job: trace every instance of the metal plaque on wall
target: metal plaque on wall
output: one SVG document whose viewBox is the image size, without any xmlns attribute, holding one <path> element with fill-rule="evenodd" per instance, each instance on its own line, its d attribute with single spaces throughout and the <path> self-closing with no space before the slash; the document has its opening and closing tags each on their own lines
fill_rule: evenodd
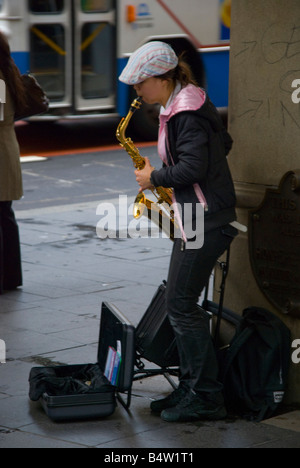
<svg viewBox="0 0 300 468">
<path fill-rule="evenodd" d="M 265 197 L 259 208 L 250 211 L 249 218 L 249 238 L 250 258 L 254 275 L 260 289 L 271 303 L 282 313 L 300 317 L 300 171 L 289 171 L 282 179 L 278 189 L 267 189 Z"/>
</svg>

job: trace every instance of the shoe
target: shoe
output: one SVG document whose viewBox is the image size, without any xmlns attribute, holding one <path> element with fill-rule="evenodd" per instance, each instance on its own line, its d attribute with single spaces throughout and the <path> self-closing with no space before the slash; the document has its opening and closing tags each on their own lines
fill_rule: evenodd
<svg viewBox="0 0 300 468">
<path fill-rule="evenodd" d="M 181 386 L 180 387 L 167 397 L 163 399 L 152 402 L 150 406 L 152 412 L 160 414 L 164 410 L 175 407 L 178 404 L 184 399 L 188 391 L 185 387 Z"/>
<path fill-rule="evenodd" d="M 171 422 L 188 422 L 202 420 L 220 420 L 226 418 L 227 412 L 224 404 L 224 400 L 222 394 L 217 394 L 217 398 L 203 397 L 191 390 L 179 404 L 173 408 L 165 409 L 161 414 L 162 421 Z"/>
</svg>

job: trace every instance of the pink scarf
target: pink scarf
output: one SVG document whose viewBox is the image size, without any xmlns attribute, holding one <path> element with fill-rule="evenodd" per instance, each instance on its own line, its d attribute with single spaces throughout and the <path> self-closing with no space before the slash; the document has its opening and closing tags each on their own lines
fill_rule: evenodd
<svg viewBox="0 0 300 468">
<path fill-rule="evenodd" d="M 166 109 L 160 114 L 160 126 L 158 144 L 158 151 L 160 158 L 164 164 L 168 166 L 168 161 L 166 148 L 166 144 L 168 144 L 167 131 L 167 122 L 175 115 L 180 112 L 190 110 L 195 111 L 202 107 L 206 99 L 206 94 L 204 90 L 193 85 L 188 85 L 187 87 L 182 89 L 171 101 Z M 183 240 L 187 243 L 187 239 L 183 227 L 183 225 L 175 195 L 175 190 L 173 190 L 173 205 L 175 216 L 182 234 Z M 193 185 L 197 198 L 205 210 L 208 210 L 206 199 L 198 183 Z M 173 165 L 174 164 L 170 150 L 169 152 Z"/>
</svg>

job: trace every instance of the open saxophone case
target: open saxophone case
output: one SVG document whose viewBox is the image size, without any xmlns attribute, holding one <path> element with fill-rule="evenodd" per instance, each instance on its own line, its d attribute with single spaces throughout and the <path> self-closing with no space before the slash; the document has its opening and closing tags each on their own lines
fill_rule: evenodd
<svg viewBox="0 0 300 468">
<path fill-rule="evenodd" d="M 121 313 L 116 307 L 108 303 L 103 303 L 102 308 L 97 363 L 93 364 L 84 364 L 50 367 L 36 367 L 32 369 L 29 377 L 30 389 L 29 396 L 32 401 L 39 401 L 49 418 L 55 421 L 64 421 L 103 418 L 113 414 L 117 405 L 117 399 L 126 409 L 130 408 L 135 359 L 135 330 L 133 326 Z M 127 393 L 127 402 L 122 398 L 121 393 Z"/>
</svg>

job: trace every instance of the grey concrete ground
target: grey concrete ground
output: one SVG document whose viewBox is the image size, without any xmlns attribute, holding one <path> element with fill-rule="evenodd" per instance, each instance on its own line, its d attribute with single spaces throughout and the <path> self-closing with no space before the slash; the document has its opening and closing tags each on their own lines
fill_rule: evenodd
<svg viewBox="0 0 300 468">
<path fill-rule="evenodd" d="M 166 278 L 171 248 L 170 242 L 166 239 L 97 239 L 96 226 L 100 216 L 96 214 L 98 203 L 93 201 L 80 204 L 69 204 L 17 211 L 22 242 L 24 285 L 22 289 L 0 296 L 0 339 L 5 340 L 7 348 L 7 363 L 0 365 L 0 448 L 103 448 L 107 449 L 154 448 L 168 449 L 199 448 L 244 448 L 248 447 L 269 448 L 300 447 L 299 433 L 300 429 L 299 412 L 294 412 L 260 424 L 232 418 L 219 422 L 168 424 L 149 412 L 150 401 L 171 391 L 169 384 L 162 376 L 134 382 L 132 406 L 130 415 L 120 405 L 112 417 L 102 420 L 65 423 L 55 423 L 48 419 L 39 404 L 30 402 L 28 398 L 28 378 L 31 368 L 38 365 L 92 363 L 96 361 L 100 312 L 102 301 L 113 302 L 135 326 L 141 318 L 161 281 Z M 121 231 L 127 226 L 123 222 Z"/>
</svg>

